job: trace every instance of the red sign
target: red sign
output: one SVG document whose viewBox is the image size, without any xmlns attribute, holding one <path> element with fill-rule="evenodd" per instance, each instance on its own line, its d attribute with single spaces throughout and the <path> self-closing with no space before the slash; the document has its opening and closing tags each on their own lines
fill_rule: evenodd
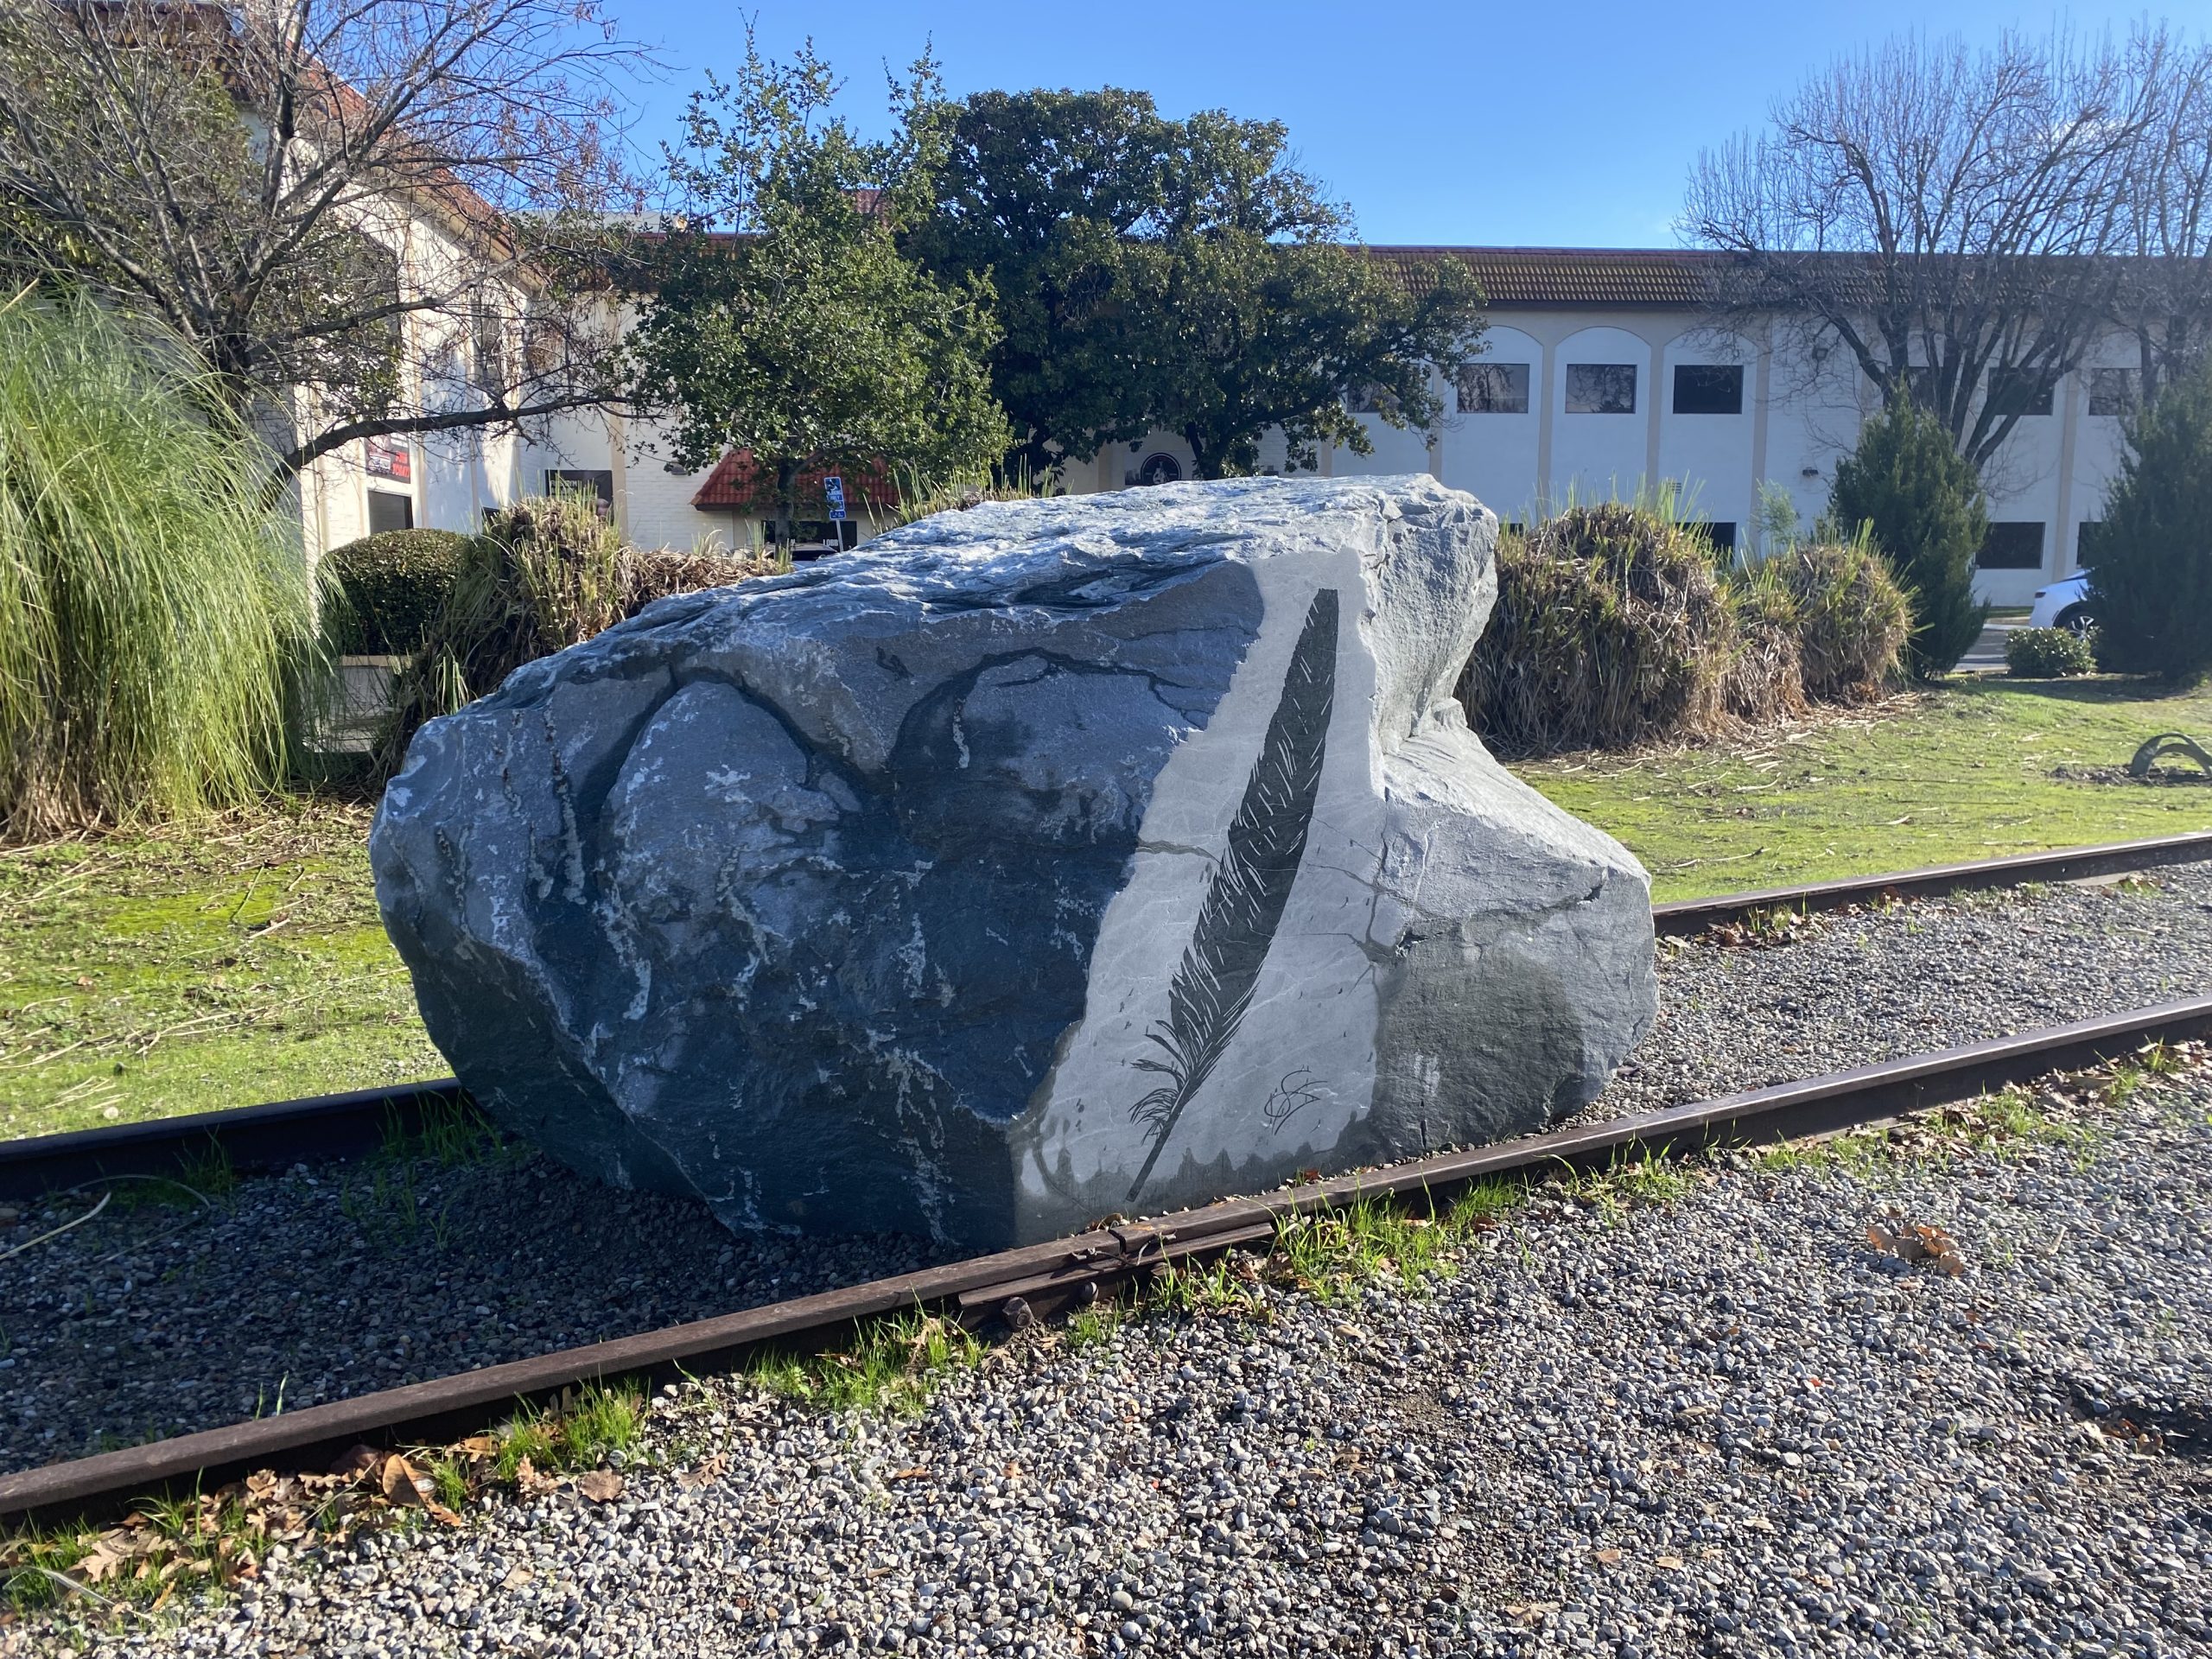
<svg viewBox="0 0 2212 1659">
<path fill-rule="evenodd" d="M 404 483 L 411 481 L 411 450 L 404 440 L 371 438 L 365 442 L 365 468 L 369 476 Z"/>
</svg>

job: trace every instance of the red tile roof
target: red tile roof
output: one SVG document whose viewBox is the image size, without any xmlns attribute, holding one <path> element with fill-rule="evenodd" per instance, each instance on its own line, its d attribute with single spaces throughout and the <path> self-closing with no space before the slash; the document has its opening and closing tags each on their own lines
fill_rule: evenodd
<svg viewBox="0 0 2212 1659">
<path fill-rule="evenodd" d="M 773 474 L 759 465 L 750 449 L 733 449 L 723 455 L 692 498 L 691 505 L 699 510 L 756 512 L 776 506 Z M 849 509 L 864 510 L 870 506 L 887 507 L 895 503 L 899 494 L 880 461 L 834 467 L 825 467 L 801 470 L 797 480 L 798 499 L 824 501 L 823 480 L 833 474 L 842 477 Z"/>
<path fill-rule="evenodd" d="M 1427 270 L 1441 257 L 1455 257 L 1471 269 L 1492 308 L 1535 307 L 1692 308 L 1707 303 L 1718 279 L 1741 268 L 1735 255 L 1713 251 L 1392 245 L 1370 247 L 1370 256 L 1395 265 L 1402 279 L 1417 291 L 1426 283 Z"/>
</svg>

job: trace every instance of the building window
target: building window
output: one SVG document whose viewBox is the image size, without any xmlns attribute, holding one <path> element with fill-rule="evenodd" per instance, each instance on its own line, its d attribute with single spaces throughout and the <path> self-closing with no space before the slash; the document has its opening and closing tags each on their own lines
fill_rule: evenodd
<svg viewBox="0 0 2212 1659">
<path fill-rule="evenodd" d="M 1908 400 L 1923 410 L 1931 410 L 1936 407 L 1938 391 L 1936 371 L 1930 365 L 1910 366 L 1904 371 L 1903 376 Z"/>
<path fill-rule="evenodd" d="M 1379 416 L 1395 412 L 1396 399 L 1383 387 L 1373 384 L 1364 384 L 1350 388 L 1344 396 L 1349 413 Z"/>
<path fill-rule="evenodd" d="M 1990 522 L 1977 561 L 1980 569 L 1997 570 L 2040 569 L 2043 563 L 2044 526 L 2041 521 Z"/>
<path fill-rule="evenodd" d="M 549 496 L 567 493 L 588 493 L 593 497 L 602 516 L 611 517 L 613 505 L 613 474 L 609 469 L 548 469 L 544 474 L 544 492 Z"/>
<path fill-rule="evenodd" d="M 1571 413 L 1634 414 L 1636 407 L 1637 366 L 1630 364 L 1568 364 L 1566 372 L 1566 411 Z"/>
<path fill-rule="evenodd" d="M 471 321 L 474 384 L 494 400 L 504 397 L 510 385 L 506 321 L 503 310 L 489 302 L 480 302 L 473 308 Z"/>
<path fill-rule="evenodd" d="M 2097 368 L 2089 372 L 2088 413 L 2092 416 L 2119 417 L 2131 414 L 2136 407 L 2139 392 L 2139 371 L 2129 368 Z"/>
<path fill-rule="evenodd" d="M 366 492 L 367 523 L 370 535 L 410 529 L 414 526 L 412 496 L 384 490 L 370 489 Z"/>
<path fill-rule="evenodd" d="M 1156 452 L 1146 458 L 1135 473 L 1134 482 L 1147 486 L 1182 481 L 1183 469 L 1177 457 L 1166 452 Z"/>
<path fill-rule="evenodd" d="M 1737 548 L 1738 525 L 1735 521 L 1703 521 L 1688 526 L 1695 533 L 1702 535 L 1714 550 L 1732 551 Z"/>
<path fill-rule="evenodd" d="M 2083 520 L 2077 527 L 2075 564 L 2077 568 L 2086 569 L 2094 566 L 2102 550 L 2105 524 L 2101 521 Z"/>
<path fill-rule="evenodd" d="M 1673 412 L 1679 415 L 1734 415 L 1742 413 L 1744 370 L 1739 365 L 1678 365 L 1674 372 Z"/>
<path fill-rule="evenodd" d="M 1468 362 L 1459 365 L 1455 376 L 1459 413 L 1525 414 L 1529 410 L 1530 365 L 1525 363 Z"/>
<path fill-rule="evenodd" d="M 2053 408 L 2052 380 L 2039 372 L 2014 369 L 1992 369 L 1988 384 L 1989 404 L 2002 415 L 2050 416 Z"/>
</svg>

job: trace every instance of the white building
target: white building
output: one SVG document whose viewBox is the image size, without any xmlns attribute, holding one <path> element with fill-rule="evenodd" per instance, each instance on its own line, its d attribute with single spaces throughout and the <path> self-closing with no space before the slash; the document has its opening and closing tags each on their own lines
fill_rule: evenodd
<svg viewBox="0 0 2212 1659">
<path fill-rule="evenodd" d="M 1471 265 L 1491 301 L 1485 352 L 1448 376 L 1442 422 L 1425 435 L 1368 418 L 1374 454 L 1324 450 L 1318 468 L 1329 476 L 1425 472 L 1477 495 L 1508 522 L 1524 521 L 1550 505 L 1674 482 L 1685 512 L 1709 522 L 1717 540 L 1750 546 L 1763 482 L 1786 489 L 1808 525 L 1824 509 L 1835 466 L 1879 397 L 1844 352 L 1804 348 L 1802 330 L 1783 321 L 1745 333 L 1719 331 L 1706 321 L 1700 268 L 1715 256 L 1681 251 L 1407 248 L 1374 251 L 1410 264 L 1448 252 Z M 310 497 L 321 504 L 309 535 L 326 547 L 404 511 L 417 524 L 468 529 L 486 506 L 561 482 L 595 488 L 628 540 L 643 546 L 747 546 L 760 522 L 734 509 L 714 474 L 671 470 L 650 429 L 594 415 L 560 421 L 539 443 L 484 446 L 463 437 L 416 446 L 400 478 L 388 454 L 348 458 L 359 511 L 337 511 L 344 479 Z M 1998 604 L 2025 604 L 2036 588 L 2079 565 L 2084 524 L 2094 527 L 2120 452 L 2120 429 L 2139 359 L 2133 339 L 2116 334 L 2056 387 L 2047 410 L 2024 415 L 1984 474 L 1993 528 L 1977 586 Z M 1179 437 L 1161 432 L 1065 467 L 1064 487 L 1083 493 L 1190 476 L 1192 457 Z M 1262 467 L 1282 466 L 1281 438 L 1262 448 Z M 871 527 L 857 493 L 854 536 Z"/>
</svg>

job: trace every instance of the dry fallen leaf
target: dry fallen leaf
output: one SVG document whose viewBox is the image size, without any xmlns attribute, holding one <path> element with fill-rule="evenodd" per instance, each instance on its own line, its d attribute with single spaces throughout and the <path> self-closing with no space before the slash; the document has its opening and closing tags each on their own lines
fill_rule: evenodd
<svg viewBox="0 0 2212 1659">
<path fill-rule="evenodd" d="M 365 1445 L 357 1444 L 332 1465 L 329 1472 L 333 1476 L 349 1480 L 359 1477 L 365 1471 L 381 1467 L 385 1454 Z"/>
<path fill-rule="evenodd" d="M 589 1501 L 600 1503 L 611 1503 L 620 1497 L 624 1488 L 623 1476 L 610 1471 L 593 1471 L 583 1475 L 578 1479 L 577 1487 L 581 1494 Z"/>
<path fill-rule="evenodd" d="M 1610 1548 L 1598 1550 L 1595 1554 L 1595 1557 L 1599 1561 L 1608 1565 L 1617 1563 L 1623 1558 L 1623 1550 L 1617 1548 Z"/>
<path fill-rule="evenodd" d="M 550 1478 L 537 1471 L 528 1457 L 524 1456 L 518 1460 L 514 1478 L 517 1491 L 525 1497 L 539 1495 L 552 1490 L 556 1483 Z"/>
<path fill-rule="evenodd" d="M 1894 1217 L 1868 1224 L 1865 1234 L 1869 1245 L 1911 1264 L 1927 1261 L 1948 1276 L 1960 1276 L 1967 1267 L 1956 1242 L 1941 1227 L 1904 1222 Z"/>
<path fill-rule="evenodd" d="M 709 1455 L 694 1466 L 679 1471 L 678 1483 L 687 1490 L 697 1490 L 721 1478 L 728 1469 L 728 1459 L 726 1454 L 717 1452 Z"/>
<path fill-rule="evenodd" d="M 1660 1555 L 1655 1559 L 1655 1565 L 1662 1570 L 1673 1571 L 1681 1571 L 1685 1565 L 1681 1557 L 1672 1555 Z"/>
<path fill-rule="evenodd" d="M 424 1507 L 432 1487 L 430 1479 L 416 1471 L 405 1458 L 395 1453 L 386 1457 L 379 1473 L 378 1484 L 386 1499 L 397 1506 Z"/>
</svg>

